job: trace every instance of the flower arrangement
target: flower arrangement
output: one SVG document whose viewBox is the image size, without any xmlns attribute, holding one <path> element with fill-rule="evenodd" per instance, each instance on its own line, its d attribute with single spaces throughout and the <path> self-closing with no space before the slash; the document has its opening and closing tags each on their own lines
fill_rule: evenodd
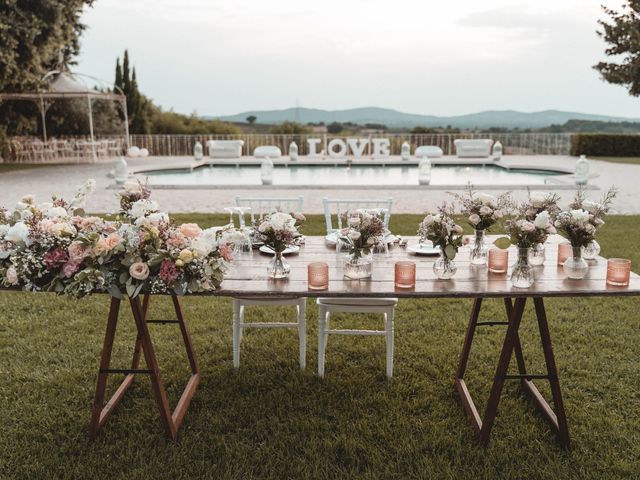
<svg viewBox="0 0 640 480">
<path fill-rule="evenodd" d="M 181 294 L 216 289 L 223 280 L 226 263 L 231 261 L 231 248 L 226 233 L 215 229 L 202 230 L 195 224 L 175 225 L 166 214 L 157 211 L 157 205 L 149 205 L 148 190 L 139 183 L 140 190 L 135 190 L 133 186 L 121 193 L 121 218 L 115 221 L 107 221 L 97 217 L 85 216 L 80 207 L 96 183 L 88 180 L 70 202 L 54 197 L 51 203 L 36 204 L 32 195 L 25 196 L 11 213 L 0 209 L 0 284 L 6 287 L 21 287 L 26 290 L 39 291 L 51 291 L 76 297 L 105 292 L 120 297 L 124 292 L 133 298 L 141 292 Z"/>
<path fill-rule="evenodd" d="M 383 242 L 386 231 L 382 212 L 378 210 L 358 210 L 350 213 L 347 219 L 345 215 L 345 221 L 348 222 L 348 227 L 342 229 L 339 233 L 339 241 L 348 248 L 350 255 L 355 259 L 365 256 L 370 254 L 373 247 Z"/>
<path fill-rule="evenodd" d="M 506 228 L 511 244 L 515 245 L 519 248 L 526 249 L 545 242 L 549 234 L 555 234 L 556 230 L 551 219 L 551 215 L 546 211 L 541 211 L 531 220 L 524 218 L 509 220 L 506 223 Z M 501 247 L 503 246 L 499 240 L 495 244 Z"/>
<path fill-rule="evenodd" d="M 277 253 L 282 253 L 286 248 L 296 244 L 296 240 L 300 235 L 298 228 L 305 221 L 305 217 L 300 213 L 296 213 L 290 214 L 282 212 L 274 212 L 261 220 L 255 228 L 254 239 L 261 241 L 268 247 Z"/>
<path fill-rule="evenodd" d="M 558 203 L 560 199 L 558 194 L 546 192 L 530 192 L 529 190 L 528 200 L 520 206 L 520 213 L 527 221 L 534 221 L 537 215 L 545 211 L 554 220 L 560 210 Z"/>
<path fill-rule="evenodd" d="M 434 246 L 440 247 L 443 255 L 449 260 L 453 260 L 463 242 L 463 230 L 461 226 L 456 224 L 452 217 L 453 209 L 445 204 L 438 209 L 438 213 L 434 214 L 427 214 L 420 224 L 417 232 L 421 240 L 430 240 Z"/>
<path fill-rule="evenodd" d="M 568 210 L 560 212 L 555 221 L 555 225 L 571 243 L 574 248 L 585 247 L 594 240 L 597 229 L 604 224 L 604 217 L 609 211 L 614 198 L 617 194 L 616 187 L 611 187 L 605 194 L 600 202 L 594 202 L 585 199 L 585 194 L 584 189 L 579 189 L 570 205 Z"/>
<path fill-rule="evenodd" d="M 510 192 L 506 192 L 497 197 L 483 192 L 478 193 L 473 190 L 473 186 L 469 184 L 465 195 L 456 194 L 452 194 L 460 204 L 462 213 L 467 216 L 469 225 L 476 230 L 487 230 L 506 214 L 512 205 Z"/>
</svg>

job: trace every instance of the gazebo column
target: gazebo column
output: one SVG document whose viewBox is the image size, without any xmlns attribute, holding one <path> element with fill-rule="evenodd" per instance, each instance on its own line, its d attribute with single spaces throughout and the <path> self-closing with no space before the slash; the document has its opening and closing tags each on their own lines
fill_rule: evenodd
<svg viewBox="0 0 640 480">
<path fill-rule="evenodd" d="M 95 142 L 93 125 L 92 112 L 92 99 L 91 95 L 87 95 L 88 106 L 89 122 L 90 133 L 91 145 L 91 149 L 93 161 L 96 162 L 97 158 L 95 148 Z"/>
<path fill-rule="evenodd" d="M 39 110 L 40 110 L 42 127 L 43 136 L 43 140 L 46 144 L 48 140 L 47 138 L 46 123 L 45 119 L 46 115 L 46 111 L 45 106 L 44 99 L 42 95 L 40 95 Z"/>
</svg>

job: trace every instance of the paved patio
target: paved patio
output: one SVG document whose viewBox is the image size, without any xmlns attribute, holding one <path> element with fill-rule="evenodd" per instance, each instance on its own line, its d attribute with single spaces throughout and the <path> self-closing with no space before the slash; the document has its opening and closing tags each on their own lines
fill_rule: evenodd
<svg viewBox="0 0 640 480">
<path fill-rule="evenodd" d="M 166 210 L 172 212 L 222 212 L 224 207 L 233 204 L 235 195 L 258 196 L 305 196 L 305 213 L 322 213 L 322 197 L 394 198 L 394 213 L 421 213 L 436 206 L 450 196 L 441 188 L 417 185 L 400 188 L 334 188 L 330 187 L 318 188 L 273 187 L 210 189 L 155 189 L 152 196 Z M 25 193 L 35 194 L 40 201 L 46 201 L 52 192 L 67 197 L 72 195 L 76 186 L 93 177 L 97 182 L 97 190 L 87 203 L 86 210 L 92 212 L 111 212 L 117 210 L 118 202 L 113 188 L 114 180 L 108 176 L 113 167 L 112 163 L 44 167 L 36 169 L 0 173 L 0 205 L 11 206 Z M 596 198 L 611 185 L 615 185 L 621 190 L 614 204 L 614 212 L 624 214 L 640 214 L 640 197 L 637 192 L 640 178 L 640 166 L 596 161 L 591 161 L 591 173 L 596 176 L 590 180 L 590 185 L 601 189 L 591 191 L 590 196 Z M 513 166 L 527 166 L 533 162 L 540 166 L 572 170 L 576 159 L 572 157 L 550 156 L 546 157 L 514 156 L 502 160 Z M 151 157 L 143 159 L 128 159 L 131 172 L 145 169 L 192 165 L 194 159 L 187 157 Z M 524 198 L 527 192 L 521 186 L 513 190 L 516 198 Z M 564 201 L 568 202 L 572 195 L 571 190 L 558 190 Z M 491 194 L 499 191 L 487 190 Z M 536 187 L 545 189 L 553 187 Z"/>
</svg>

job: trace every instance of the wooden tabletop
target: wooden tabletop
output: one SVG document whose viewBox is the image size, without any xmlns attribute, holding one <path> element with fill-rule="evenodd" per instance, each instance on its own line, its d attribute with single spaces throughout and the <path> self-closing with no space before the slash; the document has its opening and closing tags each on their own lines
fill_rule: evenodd
<svg viewBox="0 0 640 480">
<path fill-rule="evenodd" d="M 581 280 L 568 279 L 562 268 L 557 266 L 557 244 L 565 239 L 555 234 L 546 242 L 546 263 L 542 266 L 534 267 L 536 280 L 532 287 L 525 289 L 512 287 L 510 280 L 511 266 L 506 274 L 489 273 L 486 266 L 474 266 L 469 263 L 469 247 L 461 248 L 455 260 L 459 270 L 451 280 L 438 280 L 431 269 L 437 257 L 414 255 L 405 247 L 391 246 L 387 257 L 384 253 L 374 254 L 373 275 L 369 280 L 348 280 L 343 277 L 343 264 L 344 253 L 338 254 L 332 246 L 326 244 L 324 237 L 308 237 L 298 254 L 285 256 L 291 267 L 291 273 L 288 279 L 273 280 L 267 276 L 267 265 L 271 257 L 256 250 L 251 254 L 247 253 L 237 256 L 220 289 L 204 295 L 244 296 L 367 297 L 443 297 L 511 297 L 534 296 L 627 296 L 640 295 L 640 277 L 632 272 L 630 285 L 626 287 L 609 286 L 606 282 L 606 259 L 601 257 L 588 261 L 590 268 L 585 278 Z M 403 260 L 414 261 L 417 265 L 417 285 L 412 289 L 395 288 L 394 283 L 394 263 Z M 308 288 L 307 275 L 307 264 L 319 261 L 328 262 L 330 281 L 328 290 L 312 290 Z M 514 264 L 516 259 L 516 249 L 511 246 L 509 264 Z M 409 245 L 417 244 L 417 237 L 408 237 Z M 491 243 L 495 237 L 487 236 L 486 243 Z"/>
</svg>

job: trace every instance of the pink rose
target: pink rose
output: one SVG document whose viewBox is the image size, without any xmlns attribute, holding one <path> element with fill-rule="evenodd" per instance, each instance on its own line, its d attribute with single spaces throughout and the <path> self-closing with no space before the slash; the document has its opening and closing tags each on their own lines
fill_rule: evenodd
<svg viewBox="0 0 640 480">
<path fill-rule="evenodd" d="M 186 238 L 192 239 L 200 235 L 202 231 L 198 225 L 194 223 L 187 223 L 180 225 L 179 230 Z"/>
<path fill-rule="evenodd" d="M 109 252 L 119 245 L 122 241 L 122 240 L 121 236 L 117 233 L 111 233 L 106 237 L 105 242 Z"/>
<path fill-rule="evenodd" d="M 63 267 L 63 273 L 66 278 L 69 278 L 73 276 L 79 269 L 81 262 L 82 261 L 77 262 L 73 260 L 69 260 Z"/>
<path fill-rule="evenodd" d="M 90 248 L 77 241 L 75 241 L 70 244 L 68 251 L 69 253 L 69 259 L 73 262 L 78 264 L 82 262 L 83 259 L 89 256 Z"/>
<path fill-rule="evenodd" d="M 230 262 L 233 260 L 232 249 L 229 244 L 224 244 L 219 247 L 219 251 L 221 256 L 225 261 Z"/>
<path fill-rule="evenodd" d="M 148 278 L 149 274 L 149 268 L 147 264 L 142 262 L 136 262 L 130 266 L 129 271 L 132 278 L 139 280 L 144 280 Z"/>
<path fill-rule="evenodd" d="M 177 249 L 182 249 L 187 246 L 187 241 L 185 236 L 179 232 L 175 232 L 172 236 L 168 238 L 166 242 L 169 247 Z"/>
<path fill-rule="evenodd" d="M 63 248 L 57 248 L 46 253 L 43 258 L 45 265 L 47 269 L 52 270 L 64 264 L 68 261 L 68 256 L 66 252 Z"/>
<path fill-rule="evenodd" d="M 526 221 L 524 221 L 521 227 L 523 232 L 532 232 L 535 230 L 535 226 L 532 222 Z"/>
<path fill-rule="evenodd" d="M 17 285 L 18 283 L 18 277 L 16 269 L 12 264 L 7 270 L 6 273 L 6 278 L 10 285 Z"/>
</svg>

